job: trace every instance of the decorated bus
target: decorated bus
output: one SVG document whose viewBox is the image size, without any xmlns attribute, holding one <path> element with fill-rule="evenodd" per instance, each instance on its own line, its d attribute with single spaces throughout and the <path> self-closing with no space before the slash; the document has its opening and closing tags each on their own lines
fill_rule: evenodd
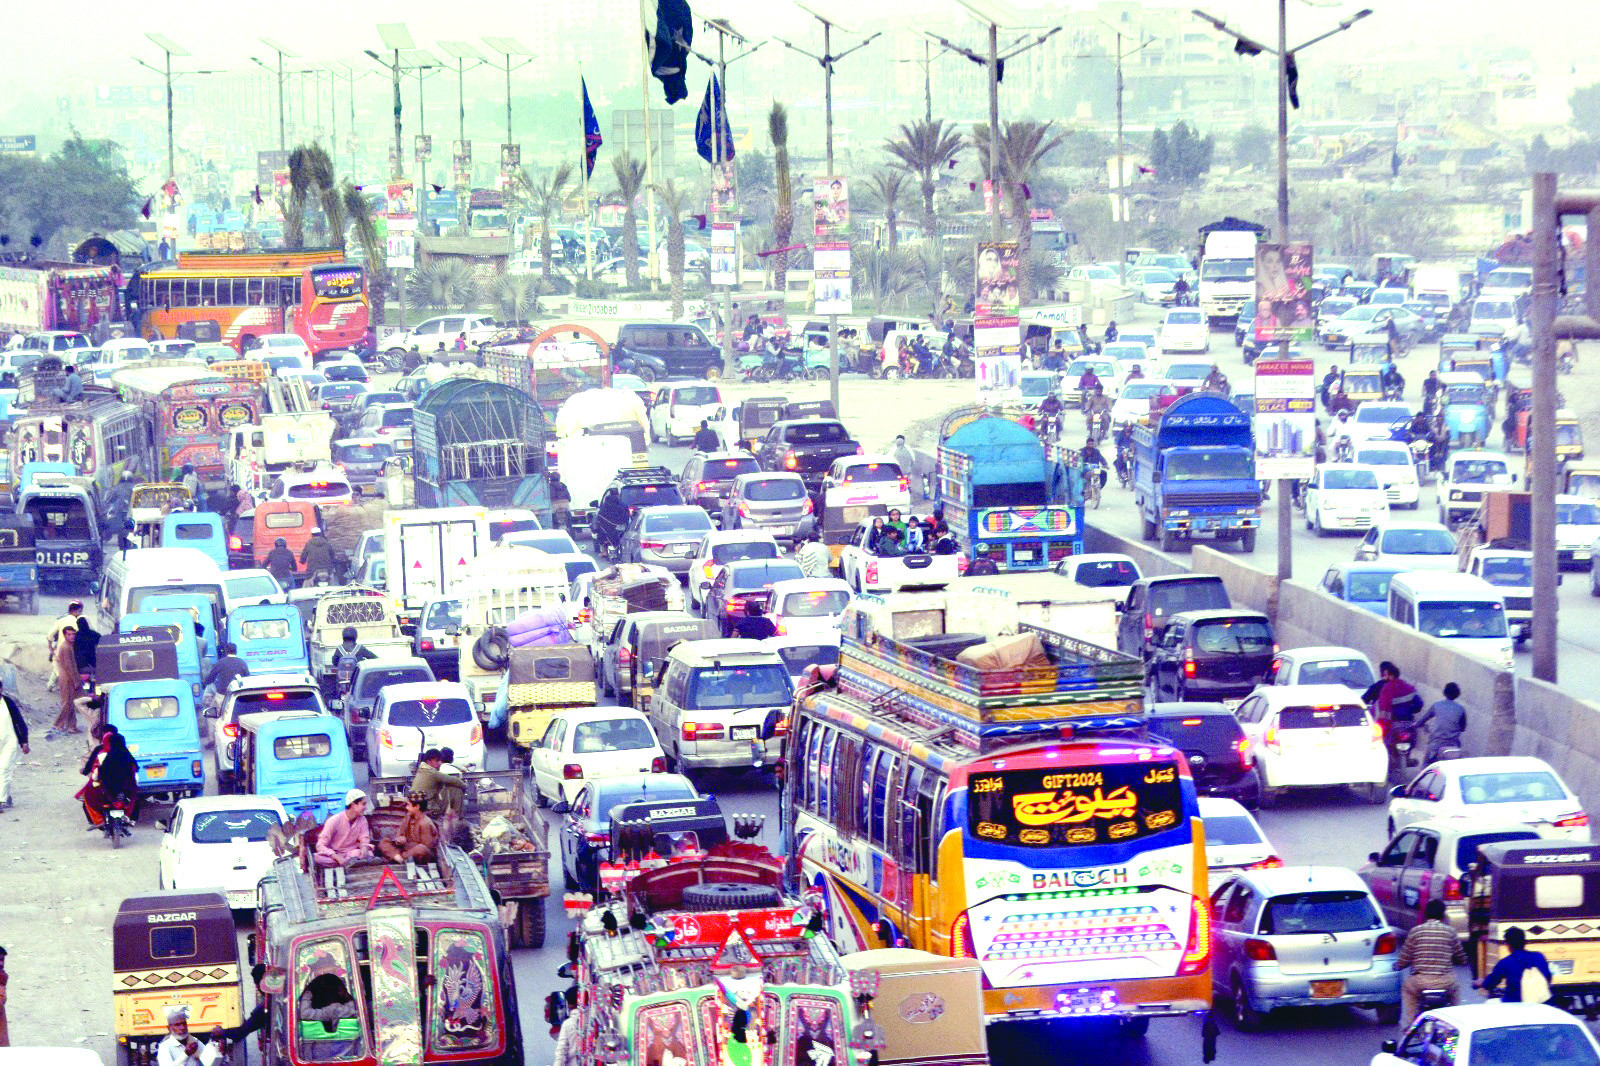
<svg viewBox="0 0 1600 1066">
<path fill-rule="evenodd" d="M 185 464 L 191 464 L 202 481 L 220 481 L 224 474 L 224 448 L 233 427 L 257 423 L 262 407 L 262 385 L 245 378 L 235 378 L 193 364 L 144 366 L 116 372 L 111 382 L 122 399 L 144 412 L 151 433 L 156 475 L 175 477 Z"/>
</svg>

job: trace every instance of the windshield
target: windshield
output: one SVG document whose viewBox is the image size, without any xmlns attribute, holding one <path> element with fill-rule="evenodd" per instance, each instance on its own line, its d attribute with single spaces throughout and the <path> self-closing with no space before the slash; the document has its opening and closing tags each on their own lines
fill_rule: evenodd
<svg viewBox="0 0 1600 1066">
<path fill-rule="evenodd" d="M 291 635 L 291 622 L 286 618 L 274 619 L 246 619 L 239 624 L 239 638 L 244 641 L 263 640 L 288 640 Z"/>
<path fill-rule="evenodd" d="M 1445 391 L 1446 403 L 1479 404 L 1484 402 L 1487 393 L 1483 386 L 1470 383 L 1447 384 Z"/>
<path fill-rule="evenodd" d="M 1304 892 L 1281 895 L 1270 899 L 1262 912 L 1260 932 L 1265 935 L 1285 935 L 1353 932 L 1381 928 L 1382 919 L 1365 891 L 1345 890 L 1338 891 Z"/>
<path fill-rule="evenodd" d="M 1158 268 L 1147 268 L 1141 272 L 1140 281 L 1145 284 L 1173 284 L 1176 280 L 1176 276 L 1172 271 Z"/>
<path fill-rule="evenodd" d="M 1557 424 L 1555 432 L 1555 437 L 1557 445 L 1570 446 L 1574 445 L 1581 446 L 1582 440 L 1580 427 L 1572 424 Z"/>
<path fill-rule="evenodd" d="M 390 667 L 368 668 L 363 670 L 357 694 L 358 698 L 376 699 L 380 689 L 388 685 L 415 682 L 429 682 L 435 680 L 430 670 L 423 666 L 407 665 Z"/>
<path fill-rule="evenodd" d="M 467 700 L 456 697 L 405 700 L 398 700 L 388 708 L 388 725 L 398 727 L 425 727 L 469 723 L 476 719 Z"/>
<path fill-rule="evenodd" d="M 708 513 L 699 508 L 691 510 L 649 515 L 645 517 L 641 531 L 647 534 L 678 533 L 688 532 L 703 533 L 713 528 Z"/>
<path fill-rule="evenodd" d="M 1364 659 L 1331 659 L 1308 662 L 1302 665 L 1295 681 L 1299 684 L 1337 684 L 1363 691 L 1374 682 L 1373 670 Z"/>
<path fill-rule="evenodd" d="M 711 550 L 711 562 L 720 565 L 735 561 L 752 560 L 777 559 L 779 555 L 775 542 L 759 541 L 739 541 L 714 545 Z"/>
<path fill-rule="evenodd" d="M 760 468 L 754 457 L 710 460 L 706 463 L 701 473 L 703 481 L 730 481 L 740 474 L 757 472 Z"/>
<path fill-rule="evenodd" d="M 624 718 L 620 719 L 585 722 L 579 723 L 575 726 L 572 751 L 576 754 L 583 754 L 648 749 L 656 747 L 656 739 L 649 725 L 641 719 Z"/>
<path fill-rule="evenodd" d="M 179 714 L 179 703 L 175 697 L 167 696 L 129 698 L 123 706 L 124 717 L 129 721 L 133 721 L 177 718 Z"/>
<path fill-rule="evenodd" d="M 629 484 L 620 487 L 619 494 L 622 502 L 630 508 L 656 505 L 679 504 L 683 502 L 675 485 Z"/>
<path fill-rule="evenodd" d="M 1558 524 L 1571 525 L 1589 525 L 1600 524 L 1600 507 L 1593 503 L 1573 503 L 1557 502 L 1556 507 Z"/>
<path fill-rule="evenodd" d="M 282 591 L 276 580 L 269 575 L 249 575 L 241 577 L 224 577 L 228 597 L 232 600 L 250 600 L 258 597 L 266 598 L 278 595 Z"/>
<path fill-rule="evenodd" d="M 1167 314 L 1165 321 L 1167 325 L 1199 325 L 1202 320 L 1199 311 L 1174 311 Z"/>
<path fill-rule="evenodd" d="M 1507 634 L 1502 603 L 1478 600 L 1458 601 L 1423 601 L 1418 603 L 1418 629 L 1429 635 L 1442 638 L 1484 638 L 1503 637 Z"/>
<path fill-rule="evenodd" d="M 681 405 L 691 405 L 700 406 L 718 404 L 722 402 L 718 388 L 711 386 L 692 386 L 676 388 L 673 403 Z"/>
<path fill-rule="evenodd" d="M 1399 555 L 1449 555 L 1455 552 L 1456 546 L 1453 538 L 1444 529 L 1392 529 L 1383 533 L 1381 543 L 1383 553 Z"/>
<path fill-rule="evenodd" d="M 1520 556 L 1487 556 L 1482 558 L 1480 570 L 1484 580 L 1496 586 L 1523 587 L 1532 586 L 1532 558 Z"/>
<path fill-rule="evenodd" d="M 1167 367 L 1164 376 L 1169 379 L 1178 381 L 1199 380 L 1208 377 L 1212 368 L 1212 364 L 1201 362 L 1175 363 Z"/>
<path fill-rule="evenodd" d="M 391 428 L 411 426 L 414 422 L 414 408 L 410 406 L 396 406 L 383 409 L 380 422 L 382 426 Z"/>
<path fill-rule="evenodd" d="M 1467 1066 L 1503 1066 L 1510 1063 L 1519 1066 L 1595 1066 L 1599 1063 L 1592 1042 L 1578 1025 L 1565 1023 L 1542 1023 L 1538 1024 L 1500 1026 L 1476 1029 L 1471 1036 L 1471 1057 Z"/>
<path fill-rule="evenodd" d="M 1530 270 L 1500 269 L 1491 272 L 1484 280 L 1482 287 L 1486 289 L 1507 288 L 1526 288 L 1531 286 L 1532 276 Z"/>
<path fill-rule="evenodd" d="M 379 463 L 389 458 L 394 454 L 392 446 L 388 443 L 374 442 L 372 443 L 342 443 L 334 445 L 333 454 L 336 461 L 343 463 Z"/>
<path fill-rule="evenodd" d="M 792 697 L 792 684 L 787 667 L 774 663 L 735 667 L 706 667 L 692 671 L 687 699 L 685 706 L 697 710 L 733 709 L 788 704 Z"/>
<path fill-rule="evenodd" d="M 1255 266 L 1253 259 L 1204 259 L 1201 264 L 1201 279 L 1208 281 L 1246 281 L 1254 278 Z"/>
<path fill-rule="evenodd" d="M 791 562 L 774 560 L 770 562 L 762 561 L 749 562 L 732 568 L 728 584 L 731 589 L 740 590 L 760 589 L 781 580 L 798 579 L 804 577 L 797 564 Z"/>
<path fill-rule="evenodd" d="M 1071 570 L 1072 577 L 1077 584 L 1092 588 L 1128 586 L 1140 578 L 1140 574 L 1136 566 L 1129 560 L 1117 560 L 1113 559 L 1077 563 Z"/>
<path fill-rule="evenodd" d="M 897 482 L 902 475 L 898 464 L 890 462 L 874 462 L 854 465 L 846 468 L 844 472 L 844 481 L 849 482 Z"/>
<path fill-rule="evenodd" d="M 1402 405 L 1378 405 L 1367 403 L 1358 407 L 1355 416 L 1355 421 L 1363 423 L 1392 424 L 1411 419 L 1412 413 L 1409 408 Z M 1351 378 L 1370 378 L 1370 375 L 1357 375 L 1351 374 Z"/>
<path fill-rule="evenodd" d="M 1178 766 L 1168 758 L 1148 761 L 998 770 L 972 769 L 968 781 L 968 838 L 987 850 L 997 845 L 1027 848 L 1056 848 L 1130 842 L 1185 825 L 1185 818 Z"/>
<path fill-rule="evenodd" d="M 832 589 L 789 593 L 784 599 L 777 613 L 787 617 L 829 617 L 839 614 L 849 605 L 850 593 L 842 589 Z"/>
<path fill-rule="evenodd" d="M 1458 483 L 1488 483 L 1509 473 L 1505 462 L 1497 460 L 1464 460 L 1454 464 L 1452 472 L 1452 480 Z"/>
<path fill-rule="evenodd" d="M 1170 481 L 1253 479 L 1255 475 L 1252 456 L 1237 452 L 1180 452 L 1169 456 L 1165 465 L 1165 477 Z"/>
<path fill-rule="evenodd" d="M 801 479 L 782 479 L 748 480 L 743 489 L 743 494 L 746 499 L 757 502 L 777 502 L 803 499 L 806 495 L 805 487 Z"/>
<path fill-rule="evenodd" d="M 1338 317 L 1356 306 L 1356 301 L 1348 297 L 1326 298 L 1319 307 L 1317 312 L 1323 317 Z"/>
<path fill-rule="evenodd" d="M 789 444 L 835 443 L 849 440 L 848 433 L 840 422 L 815 422 L 791 425 L 785 430 L 783 439 Z"/>
<path fill-rule="evenodd" d="M 1376 466 L 1408 466 L 1413 464 L 1409 451 L 1405 449 L 1361 449 L 1356 454 L 1357 461 L 1363 465 Z"/>
<path fill-rule="evenodd" d="M 1127 384 L 1120 393 L 1122 399 L 1135 399 L 1144 400 L 1163 393 L 1173 391 L 1171 386 L 1164 383 L 1134 381 Z"/>
<path fill-rule="evenodd" d="M 1273 647 L 1272 634 L 1264 622 L 1245 620 L 1229 620 L 1205 623 L 1197 627 L 1194 639 L 1197 650 L 1204 653 L 1258 655 L 1272 652 Z"/>
<path fill-rule="evenodd" d="M 279 815 L 269 810 L 238 810 L 234 811 L 203 811 L 194 816 L 191 835 L 194 842 L 204 844 L 218 844 L 229 843 L 237 839 L 253 842 L 265 841 L 270 831 L 280 825 Z"/>
<path fill-rule="evenodd" d="M 1513 318 L 1513 311 L 1512 304 L 1507 301 L 1484 300 L 1479 299 L 1474 305 L 1473 318 L 1497 320 Z"/>
<path fill-rule="evenodd" d="M 318 391 L 318 398 L 326 400 L 333 399 L 347 399 L 365 391 L 365 386 L 357 381 L 341 381 L 335 380 L 320 387 Z M 333 374 L 335 370 L 343 368 L 327 367 L 327 374 Z"/>
<path fill-rule="evenodd" d="M 290 499 L 318 499 L 338 497 L 349 494 L 350 489 L 347 481 L 324 480 L 289 485 L 285 496 Z"/>
<path fill-rule="evenodd" d="M 1265 843 L 1262 835 L 1251 818 L 1235 815 L 1206 817 L 1204 821 L 1204 829 L 1207 845 L 1248 845 Z"/>
<path fill-rule="evenodd" d="M 1025 397 L 1032 398 L 1041 398 L 1047 396 L 1055 386 L 1055 375 L 1048 375 L 1039 377 L 1025 376 L 1020 381 L 1020 394 Z"/>
<path fill-rule="evenodd" d="M 840 650 L 839 644 L 809 644 L 780 647 L 777 651 L 790 675 L 798 675 L 809 665 L 835 665 L 839 662 Z"/>
<path fill-rule="evenodd" d="M 1460 782 L 1463 801 L 1468 804 L 1558 801 L 1566 798 L 1566 792 L 1557 778 L 1550 771 L 1530 770 L 1462 775 Z"/>
<path fill-rule="evenodd" d="M 1378 489 L 1379 485 L 1375 473 L 1370 470 L 1338 469 L 1325 469 L 1322 488 L 1334 490 L 1349 490 Z"/>
</svg>

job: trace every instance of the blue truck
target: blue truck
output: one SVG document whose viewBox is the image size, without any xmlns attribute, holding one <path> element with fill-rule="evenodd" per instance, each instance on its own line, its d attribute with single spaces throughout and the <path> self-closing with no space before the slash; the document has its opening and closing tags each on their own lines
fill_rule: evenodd
<svg viewBox="0 0 1600 1066">
<path fill-rule="evenodd" d="M 1261 513 L 1261 486 L 1255 475 L 1252 419 L 1224 395 L 1212 392 L 1195 392 L 1179 397 L 1149 425 L 1137 427 L 1134 436 L 1134 492 L 1145 541 L 1158 540 L 1163 551 L 1172 551 L 1179 542 L 1208 537 L 1217 540 L 1236 540 L 1245 553 L 1254 550 Z"/>
</svg>

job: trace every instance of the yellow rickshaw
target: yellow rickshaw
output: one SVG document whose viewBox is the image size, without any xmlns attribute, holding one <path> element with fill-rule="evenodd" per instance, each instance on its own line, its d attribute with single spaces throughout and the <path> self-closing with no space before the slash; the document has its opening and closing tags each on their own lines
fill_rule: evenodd
<svg viewBox="0 0 1600 1066">
<path fill-rule="evenodd" d="M 1345 395 L 1357 404 L 1369 401 L 1382 401 L 1384 397 L 1381 368 L 1375 366 L 1351 366 L 1342 372 L 1342 385 Z"/>
<path fill-rule="evenodd" d="M 131 1064 L 155 1063 L 157 1045 L 167 1034 L 166 1011 L 179 1006 L 187 1008 L 192 1033 L 204 1035 L 214 1026 L 237 1027 L 243 1018 L 241 969 L 233 913 L 221 891 L 177 891 L 125 898 L 113 921 L 113 980 L 114 1036 Z"/>
<path fill-rule="evenodd" d="M 1465 877 L 1470 961 L 1475 975 L 1481 979 L 1508 951 L 1505 932 L 1514 927 L 1523 931 L 1528 949 L 1542 953 L 1550 965 L 1552 995 L 1569 1010 L 1600 1008 L 1600 845 L 1555 840 L 1489 842 L 1478 847 L 1478 860 L 1468 867 Z"/>
</svg>

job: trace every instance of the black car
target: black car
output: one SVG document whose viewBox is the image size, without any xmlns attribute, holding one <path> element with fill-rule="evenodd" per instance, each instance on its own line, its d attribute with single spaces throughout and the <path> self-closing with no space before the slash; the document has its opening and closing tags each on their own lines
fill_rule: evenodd
<svg viewBox="0 0 1600 1066">
<path fill-rule="evenodd" d="M 594 779 L 587 783 L 570 802 L 562 801 L 553 805 L 553 812 L 560 816 L 559 840 L 563 875 L 567 889 L 598 892 L 598 864 L 611 856 L 612 811 L 620 806 L 663 800 L 694 800 L 699 795 L 687 778 L 676 772 Z M 531 778 L 525 781 L 528 795 L 534 795 Z M 529 812 L 531 817 L 538 818 L 537 812 Z"/>
<path fill-rule="evenodd" d="M 1231 607 L 1231 601 L 1221 578 L 1215 575 L 1184 573 L 1142 578 L 1130 585 L 1127 597 L 1120 607 L 1117 647 L 1122 653 L 1148 658 L 1152 650 L 1159 642 L 1169 619 L 1180 612 Z"/>
<path fill-rule="evenodd" d="M 687 462 L 679 480 L 680 493 L 686 502 L 702 506 L 719 524 L 722 516 L 723 504 L 732 488 L 735 478 L 742 474 L 759 472 L 760 468 L 756 459 L 749 453 L 741 450 L 692 454 Z"/>
<path fill-rule="evenodd" d="M 693 323 L 625 323 L 619 327 L 617 340 L 612 349 L 614 369 L 635 374 L 648 381 L 667 378 L 715 378 L 721 374 L 722 350 Z"/>
<path fill-rule="evenodd" d="M 666 467 L 643 467 L 620 471 L 598 500 L 589 502 L 595 510 L 590 529 L 596 553 L 602 555 L 619 550 L 626 530 L 635 512 L 644 507 L 684 504 L 676 479 Z"/>
<path fill-rule="evenodd" d="M 1148 703 L 1145 708 L 1146 728 L 1151 737 L 1168 743 L 1184 755 L 1190 767 L 1198 794 L 1231 797 L 1250 809 L 1258 809 L 1260 801 L 1259 780 L 1253 772 L 1253 760 L 1248 741 L 1237 718 L 1224 704 L 1212 702 Z"/>
<path fill-rule="evenodd" d="M 1263 681 L 1270 670 L 1276 646 L 1269 618 L 1260 612 L 1225 609 L 1188 611 L 1171 618 L 1147 663 L 1146 678 L 1152 699 L 1182 701 L 1243 699 Z"/>
</svg>

